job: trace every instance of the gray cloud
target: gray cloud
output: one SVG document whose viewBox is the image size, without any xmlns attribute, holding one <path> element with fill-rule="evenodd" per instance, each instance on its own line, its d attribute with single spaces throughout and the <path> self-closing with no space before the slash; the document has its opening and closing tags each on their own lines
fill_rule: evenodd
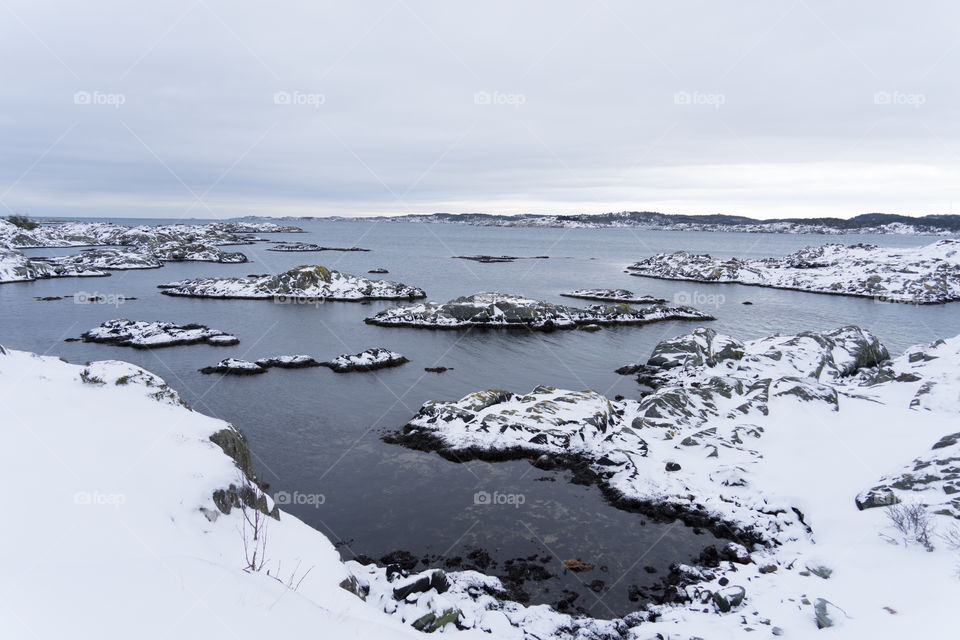
<svg viewBox="0 0 960 640">
<path fill-rule="evenodd" d="M 229 216 L 251 214 L 369 214 L 443 211 L 588 212 L 629 209 L 759 215 L 849 215 L 871 211 L 949 212 L 957 180 L 957 93 L 954 80 L 960 53 L 953 26 L 960 12 L 950 3 L 846 2 L 645 3 L 629 2 L 483 2 L 254 3 L 207 0 L 137 5 L 122 2 L 38 3 L 5 1 L 0 4 L 0 67 L 5 88 L 0 95 L 0 193 L 7 208 L 36 215 Z"/>
</svg>

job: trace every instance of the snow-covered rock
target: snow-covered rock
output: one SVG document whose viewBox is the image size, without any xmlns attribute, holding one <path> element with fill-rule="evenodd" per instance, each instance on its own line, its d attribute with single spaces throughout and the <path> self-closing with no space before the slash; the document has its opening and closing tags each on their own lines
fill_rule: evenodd
<svg viewBox="0 0 960 640">
<path fill-rule="evenodd" d="M 251 299 L 272 299 L 279 302 L 338 300 L 347 301 L 374 299 L 412 299 L 425 297 L 423 290 L 403 284 L 384 280 L 374 280 L 329 269 L 319 265 L 303 265 L 279 274 L 244 278 L 222 278 L 212 277 L 182 281 L 161 285 L 164 294 L 174 296 Z"/>
<path fill-rule="evenodd" d="M 82 260 L 74 263 L 60 259 L 53 259 L 49 260 L 28 258 L 22 252 L 0 246 L 0 283 L 21 282 L 28 282 L 40 279 L 63 277 L 100 277 L 109 276 L 107 272 L 90 264 L 85 264 Z"/>
<path fill-rule="evenodd" d="M 18 248 L 29 247 L 121 246 L 133 246 L 156 245 L 170 242 L 181 243 L 197 243 L 214 245 L 249 244 L 255 239 L 250 234 L 258 233 L 303 232 L 297 227 L 279 225 L 271 222 L 224 222 L 199 224 L 147 225 L 130 226 L 107 222 L 87 222 L 75 221 L 55 223 L 44 223 L 31 230 L 23 229 L 0 219 L 0 244 Z"/>
<path fill-rule="evenodd" d="M 487 327 L 501 328 L 520 327 L 541 330 L 572 328 L 582 325 L 643 324 L 667 320 L 713 320 L 714 318 L 689 307 L 650 306 L 635 310 L 626 304 L 604 305 L 592 305 L 586 308 L 569 307 L 509 294 L 485 292 L 454 299 L 442 305 L 432 302 L 387 309 L 365 319 L 365 323 L 377 325 L 434 328 Z"/>
<path fill-rule="evenodd" d="M 265 368 L 303 368 L 320 366 L 322 364 L 309 355 L 301 355 L 269 357 L 256 360 L 256 364 Z"/>
<path fill-rule="evenodd" d="M 370 249 L 355 247 L 330 247 L 324 246 L 314 243 L 298 242 L 294 243 L 288 242 L 281 242 L 267 249 L 268 251 L 281 252 L 314 252 L 331 251 L 354 252 L 369 252 Z"/>
<path fill-rule="evenodd" d="M 569 292 L 561 293 L 560 296 L 583 299 L 634 304 L 665 304 L 666 300 L 647 295 L 640 295 L 636 294 L 632 291 L 624 289 L 580 289 Z"/>
<path fill-rule="evenodd" d="M 233 358 L 227 358 L 222 360 L 215 365 L 202 368 L 198 371 L 205 374 L 214 374 L 216 373 L 234 375 L 252 375 L 266 373 L 267 369 L 259 364 L 254 362 Z"/>
<path fill-rule="evenodd" d="M 76 254 L 46 259 L 45 262 L 55 268 L 72 269 L 93 269 L 102 271 L 113 270 L 152 269 L 163 267 L 161 260 L 150 254 L 123 249 L 94 248 L 83 250 Z"/>
<path fill-rule="evenodd" d="M 669 382 L 702 381 L 704 376 L 725 375 L 747 378 L 753 375 L 771 375 L 772 370 L 782 377 L 814 378 L 819 381 L 830 382 L 855 373 L 866 367 L 876 366 L 889 358 L 888 352 L 875 336 L 857 327 L 850 326 L 824 332 L 804 332 L 795 335 L 766 337 L 745 343 L 707 328 L 700 328 L 691 333 L 661 342 L 656 346 L 645 364 L 631 364 L 616 370 L 622 374 L 639 373 L 641 382 L 655 386 Z"/>
<path fill-rule="evenodd" d="M 446 633 L 455 633 L 458 628 L 482 633 L 479 637 L 513 640 L 526 640 L 566 638 L 580 640 L 612 640 L 630 637 L 628 626 L 623 620 L 600 620 L 584 617 L 576 617 L 554 611 L 545 605 L 527 606 L 505 600 L 506 592 L 499 579 L 473 571 L 445 573 L 439 570 L 431 570 L 409 575 L 388 574 L 386 568 L 349 561 L 345 565 L 356 580 L 368 603 L 427 633 L 442 630 Z"/>
<path fill-rule="evenodd" d="M 472 261 L 480 263 L 506 263 L 515 262 L 516 260 L 537 259 L 549 259 L 549 256 L 515 256 L 503 255 L 499 256 L 485 255 L 474 255 L 468 256 L 463 255 L 459 256 L 452 256 L 456 259 L 460 259 Z"/>
<path fill-rule="evenodd" d="M 884 507 L 903 502 L 912 503 L 920 502 L 938 513 L 960 518 L 960 421 L 956 430 L 928 440 L 924 449 L 916 449 L 916 457 L 909 463 L 884 475 L 875 486 L 857 495 L 857 503 L 860 508 Z M 878 375 L 866 379 L 866 383 L 882 383 L 889 381 L 912 383 L 916 390 L 909 402 L 910 409 L 918 414 L 943 413 L 960 418 L 960 336 L 945 340 L 939 340 L 932 344 L 915 346 L 880 371 Z"/>
<path fill-rule="evenodd" d="M 657 372 L 655 390 L 639 400 L 610 400 L 594 391 L 570 391 L 541 386 L 524 395 L 497 389 L 471 394 L 457 401 L 428 401 L 401 431 L 386 440 L 437 452 L 452 459 L 532 459 L 538 467 L 571 466 L 583 477 L 584 467 L 613 504 L 661 517 L 678 518 L 740 544 L 701 555 L 702 567 L 679 568 L 667 599 L 649 607 L 630 637 L 738 637 L 746 629 L 778 628 L 784 633 L 801 637 L 815 631 L 824 611 L 864 635 L 894 638 L 918 625 L 933 631 L 940 623 L 929 619 L 929 600 L 910 585 L 932 580 L 952 593 L 960 593 L 952 567 L 956 560 L 946 545 L 929 554 L 925 548 L 889 545 L 881 535 L 888 524 L 882 509 L 858 509 L 910 499 L 926 506 L 940 531 L 960 530 L 960 513 L 954 500 L 960 464 L 956 417 L 960 410 L 960 337 L 913 349 L 892 362 L 874 336 L 854 326 L 831 331 L 740 341 L 704 329 L 660 344 L 646 365 Z M 932 384 L 938 399 L 923 407 L 914 399 Z M 878 469 L 895 469 L 906 458 L 915 462 L 877 483 Z M 811 592 L 831 605 L 816 606 Z M 863 504 L 870 495 L 882 496 L 873 504 Z"/>
<path fill-rule="evenodd" d="M 867 244 L 849 245 L 831 244 L 803 249 L 784 257 L 744 260 L 734 258 L 725 260 L 713 258 L 707 254 L 692 254 L 684 251 L 658 254 L 628 266 L 626 271 L 633 275 L 666 279 L 714 283 L 736 283 L 822 293 L 872 297 L 878 300 L 919 304 L 932 304 L 960 300 L 960 240 L 946 239 L 926 246 L 914 248 L 883 248 Z"/>
<path fill-rule="evenodd" d="M 258 239 L 247 234 L 254 232 L 300 232 L 299 228 L 282 226 L 271 223 L 215 223 L 192 225 L 143 225 L 134 227 L 104 222 L 70 222 L 39 225 L 30 231 L 0 219 L 0 283 L 34 280 L 38 278 L 109 275 L 108 270 L 159 268 L 163 262 L 197 261 L 227 263 L 247 263 L 247 257 L 241 252 L 227 252 L 218 247 L 223 245 L 250 244 Z M 94 246 L 99 248 L 86 250 L 74 255 L 45 259 L 29 259 L 14 249 L 28 247 L 77 247 Z"/>
<path fill-rule="evenodd" d="M 203 343 L 216 346 L 229 346 L 238 344 L 239 340 L 233 335 L 198 324 L 179 325 L 168 322 L 135 321 L 123 318 L 107 321 L 81 335 L 83 342 L 92 342 L 126 346 L 143 349 Z"/>
<path fill-rule="evenodd" d="M 164 262 L 176 262 L 193 261 L 227 263 L 232 264 L 248 262 L 246 255 L 241 252 L 227 252 L 213 245 L 195 242 L 168 241 L 148 247 L 149 252 L 155 257 Z"/>
<path fill-rule="evenodd" d="M 356 354 L 343 354 L 330 361 L 319 363 L 339 373 L 354 371 L 366 371 L 397 366 L 410 362 L 407 358 L 400 354 L 384 348 L 371 348 Z"/>
</svg>

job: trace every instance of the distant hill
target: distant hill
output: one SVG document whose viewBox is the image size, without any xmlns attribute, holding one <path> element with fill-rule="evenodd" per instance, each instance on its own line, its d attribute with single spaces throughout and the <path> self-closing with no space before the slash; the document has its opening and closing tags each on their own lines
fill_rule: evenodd
<svg viewBox="0 0 960 640">
<path fill-rule="evenodd" d="M 594 214 L 559 215 L 533 214 L 506 215 L 479 213 L 440 213 L 394 216 L 366 217 L 362 219 L 396 222 L 463 224 L 479 226 L 552 227 L 639 227 L 766 232 L 809 233 L 843 233 L 867 231 L 881 233 L 960 233 L 960 215 L 929 215 L 918 217 L 895 214 L 877 213 L 862 214 L 848 219 L 834 217 L 757 219 L 751 217 L 719 214 L 697 215 L 669 214 L 647 211 L 632 211 Z M 351 219 L 346 216 L 331 219 Z"/>
</svg>

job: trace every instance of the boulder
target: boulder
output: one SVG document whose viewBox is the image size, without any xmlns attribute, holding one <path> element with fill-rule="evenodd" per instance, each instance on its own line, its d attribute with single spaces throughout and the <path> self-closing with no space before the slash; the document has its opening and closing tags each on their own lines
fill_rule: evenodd
<svg viewBox="0 0 960 640">
<path fill-rule="evenodd" d="M 722 613 L 725 613 L 741 605 L 745 598 L 746 592 L 744 587 L 736 585 L 723 588 L 713 593 L 712 599 L 718 611 Z"/>
</svg>

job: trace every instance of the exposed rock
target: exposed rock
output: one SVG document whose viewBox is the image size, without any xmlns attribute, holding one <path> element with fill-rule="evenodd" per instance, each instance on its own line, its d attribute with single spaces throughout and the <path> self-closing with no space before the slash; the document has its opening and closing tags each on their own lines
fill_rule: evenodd
<svg viewBox="0 0 960 640">
<path fill-rule="evenodd" d="M 234 425 L 230 425 L 229 428 L 223 429 L 212 434 L 209 439 L 223 450 L 226 455 L 233 459 L 237 467 L 249 478 L 254 479 L 255 477 L 249 445 L 244 433 Z"/>
<path fill-rule="evenodd" d="M 825 566 L 820 565 L 812 566 L 807 565 L 806 569 L 811 573 L 823 579 L 829 579 L 833 572 L 833 570 Z"/>
<path fill-rule="evenodd" d="M 446 625 L 451 623 L 455 623 L 462 614 L 458 609 L 452 608 L 444 611 L 438 615 L 432 612 L 426 614 L 412 623 L 413 628 L 426 633 L 431 633 L 442 628 Z"/>
<path fill-rule="evenodd" d="M 593 564 L 586 563 L 578 559 L 569 559 L 562 562 L 564 567 L 572 571 L 577 572 L 589 571 L 595 569 Z"/>
<path fill-rule="evenodd" d="M 743 586 L 730 586 L 719 590 L 713 594 L 712 599 L 718 610 L 722 613 L 728 612 L 732 609 L 740 606 L 745 598 L 746 592 Z"/>
<path fill-rule="evenodd" d="M 246 507 L 257 510 L 277 520 L 281 519 L 279 508 L 275 503 L 271 509 L 266 495 L 252 483 L 239 486 L 231 483 L 228 488 L 216 490 L 213 494 L 213 500 L 218 509 L 225 515 L 229 515 L 232 509 Z"/>
<path fill-rule="evenodd" d="M 849 616 L 843 610 L 824 598 L 817 598 L 814 602 L 815 621 L 818 629 L 822 629 L 836 626 Z"/>
<path fill-rule="evenodd" d="M 416 593 L 425 592 L 431 589 L 435 590 L 439 593 L 443 593 L 447 591 L 449 586 L 445 573 L 441 570 L 436 570 L 428 575 L 394 588 L 393 593 L 394 599 L 398 600 L 402 600 L 412 593 Z"/>
</svg>

